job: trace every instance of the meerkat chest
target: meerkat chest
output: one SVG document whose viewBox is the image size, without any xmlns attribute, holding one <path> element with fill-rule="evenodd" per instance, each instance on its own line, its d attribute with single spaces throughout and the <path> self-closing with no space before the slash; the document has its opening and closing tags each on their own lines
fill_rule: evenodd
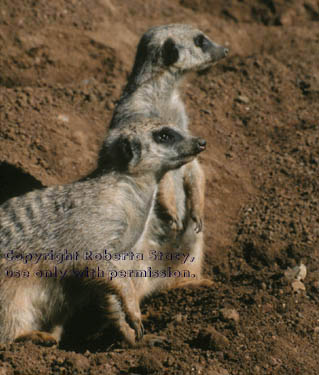
<svg viewBox="0 0 319 375">
<path fill-rule="evenodd" d="M 181 130 L 182 128 L 185 132 L 188 128 L 188 120 L 184 104 L 181 99 L 178 91 L 174 90 L 168 101 L 165 103 L 163 103 L 163 108 L 162 113 L 165 114 L 166 120 L 176 124 Z"/>
<path fill-rule="evenodd" d="M 126 246 L 133 246 L 134 244 L 139 238 L 143 231 L 151 210 L 154 203 L 156 191 L 156 187 L 151 188 L 142 190 L 138 187 L 134 186 L 129 189 L 124 189 L 126 190 L 122 196 L 122 221 L 125 221 L 126 225 L 125 230 L 121 235 L 121 242 Z"/>
</svg>

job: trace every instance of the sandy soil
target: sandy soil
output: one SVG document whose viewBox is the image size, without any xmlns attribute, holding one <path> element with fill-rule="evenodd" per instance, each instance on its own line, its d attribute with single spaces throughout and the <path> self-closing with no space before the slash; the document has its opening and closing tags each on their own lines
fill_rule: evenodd
<svg viewBox="0 0 319 375">
<path fill-rule="evenodd" d="M 175 290 L 152 296 L 142 306 L 146 331 L 167 337 L 167 344 L 154 348 L 122 349 L 100 331 L 92 309 L 74 318 L 60 348 L 45 348 L 27 342 L 0 346 L 0 374 L 142 374 L 275 375 L 319 374 L 319 133 L 319 2 L 315 0 L 179 0 L 146 1 L 142 0 L 37 0 L 1 0 L 0 11 L 0 202 L 38 187 L 71 182 L 84 176 L 94 169 L 98 150 L 108 125 L 112 112 L 133 62 L 136 45 L 141 34 L 153 25 L 181 22 L 195 24 L 217 42 L 230 47 L 230 55 L 204 75 L 195 74 L 186 81 L 184 90 L 192 132 L 207 139 L 208 149 L 201 158 L 207 177 L 206 216 L 205 231 L 206 241 L 205 275 L 214 281 L 214 287 Z M 294 283 L 285 276 L 285 271 L 304 263 L 308 274 L 302 284 Z"/>
</svg>

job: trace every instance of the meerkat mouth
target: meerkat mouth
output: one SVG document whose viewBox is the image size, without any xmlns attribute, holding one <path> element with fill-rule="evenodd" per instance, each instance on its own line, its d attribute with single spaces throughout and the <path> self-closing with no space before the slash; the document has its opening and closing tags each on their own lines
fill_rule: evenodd
<svg viewBox="0 0 319 375">
<path fill-rule="evenodd" d="M 215 60 L 212 60 L 202 65 L 197 71 L 199 75 L 202 75 L 207 73 L 211 70 L 212 66 L 216 65 L 219 62 Z"/>
<path fill-rule="evenodd" d="M 192 152 L 194 153 L 189 153 L 181 155 L 180 156 L 173 159 L 171 160 L 173 161 L 186 163 L 193 160 L 196 156 L 197 156 L 198 152 Z"/>
<path fill-rule="evenodd" d="M 206 149 L 206 145 L 198 145 L 196 150 L 191 151 L 193 152 L 185 153 L 182 155 L 181 156 L 182 159 L 185 160 L 189 159 L 191 161 L 193 159 L 200 153 Z"/>
</svg>

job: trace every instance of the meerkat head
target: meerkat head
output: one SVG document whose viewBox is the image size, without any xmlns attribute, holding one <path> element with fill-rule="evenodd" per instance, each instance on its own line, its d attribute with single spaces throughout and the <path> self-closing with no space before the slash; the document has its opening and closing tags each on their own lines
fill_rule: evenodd
<svg viewBox="0 0 319 375">
<path fill-rule="evenodd" d="M 128 172 L 137 175 L 149 173 L 154 175 L 159 181 L 167 171 L 179 168 L 185 164 L 191 161 L 201 152 L 206 149 L 206 140 L 191 136 L 182 130 L 171 124 L 164 124 L 160 121 L 155 119 L 144 119 L 144 120 L 130 124 L 127 130 L 129 137 L 134 133 L 134 147 L 136 147 L 136 142 L 139 142 L 139 149 L 138 156 L 131 159 L 128 165 Z"/>
<path fill-rule="evenodd" d="M 152 156 L 153 161 L 149 160 L 151 164 L 158 160 L 158 166 L 161 174 L 165 174 L 169 170 L 177 169 L 191 161 L 201 152 L 206 149 L 206 141 L 202 138 L 190 136 L 189 134 L 169 124 L 170 125 L 163 125 L 151 131 L 151 142 L 150 153 Z"/>
<path fill-rule="evenodd" d="M 201 31 L 189 25 L 183 24 L 172 24 L 152 28 L 145 33 L 141 39 L 138 46 L 135 63 L 133 69 L 132 76 L 136 77 L 141 73 L 150 72 L 154 74 L 164 69 L 179 73 L 183 73 L 194 70 L 196 71 L 205 69 L 214 63 L 223 58 L 228 54 L 228 49 L 215 43 L 211 40 Z"/>
<path fill-rule="evenodd" d="M 167 171 L 176 169 L 191 161 L 201 152 L 206 148 L 206 140 L 191 136 L 170 124 L 166 125 L 155 119 L 144 119 L 140 121 L 133 121 L 120 131 L 113 131 L 111 135 L 105 141 L 102 150 L 103 155 L 100 158 L 100 162 L 105 162 L 109 167 L 105 169 L 109 169 L 136 176 L 149 174 L 154 175 L 158 181 Z"/>
</svg>

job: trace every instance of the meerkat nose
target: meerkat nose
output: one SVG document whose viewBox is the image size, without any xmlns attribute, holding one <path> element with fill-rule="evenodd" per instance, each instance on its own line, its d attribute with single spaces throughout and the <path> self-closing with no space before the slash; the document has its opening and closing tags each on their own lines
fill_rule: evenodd
<svg viewBox="0 0 319 375">
<path fill-rule="evenodd" d="M 206 149 L 206 140 L 201 138 L 198 139 L 198 144 L 197 144 L 199 152 L 200 151 L 202 151 Z"/>
</svg>

